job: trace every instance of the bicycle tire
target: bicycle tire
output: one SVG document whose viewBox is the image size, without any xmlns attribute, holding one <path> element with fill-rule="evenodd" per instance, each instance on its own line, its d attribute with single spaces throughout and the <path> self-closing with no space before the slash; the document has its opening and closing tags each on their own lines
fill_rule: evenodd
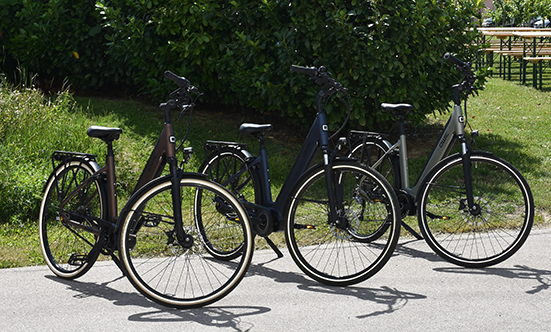
<svg viewBox="0 0 551 332">
<path fill-rule="evenodd" d="M 84 275 L 93 265 L 99 255 L 100 250 L 92 250 L 98 240 L 98 236 L 63 221 L 60 212 L 60 197 L 64 198 L 93 174 L 100 167 L 94 162 L 90 162 L 83 159 L 74 159 L 62 164 L 56 168 L 50 176 L 45 186 L 39 214 L 39 234 L 42 253 L 46 263 L 52 272 L 61 278 L 74 279 Z M 104 184 L 98 179 L 91 182 L 86 186 L 75 196 L 68 201 L 63 211 L 83 225 L 98 229 L 100 229 L 93 217 L 103 218 L 107 210 L 105 197 Z"/>
<path fill-rule="evenodd" d="M 343 286 L 354 284 L 368 279 L 380 270 L 391 257 L 399 238 L 401 220 L 396 195 L 389 183 L 378 172 L 351 161 L 336 161 L 332 166 L 336 187 L 343 198 L 344 215 L 340 216 L 347 219 L 347 227 L 340 229 L 334 221 L 329 220 L 329 212 L 324 165 L 315 166 L 305 173 L 297 183 L 291 195 L 285 232 L 288 248 L 293 259 L 302 271 L 315 280 L 328 285 Z M 381 228 L 385 228 L 385 234 L 373 236 L 378 233 Z"/>
<path fill-rule="evenodd" d="M 251 170 L 247 169 L 246 160 L 251 157 L 247 152 L 235 147 L 223 147 L 211 154 L 199 168 L 199 173 L 207 175 L 210 180 L 220 184 L 227 189 L 240 200 L 251 202 L 255 202 L 255 186 L 257 182 Z M 220 223 L 208 223 L 202 219 L 200 213 L 196 213 L 197 226 L 201 233 L 201 237 L 205 245 L 205 249 L 215 258 L 225 260 L 232 260 L 240 256 L 243 244 L 236 243 L 234 247 L 220 246 L 214 241 L 208 238 L 205 229 L 214 228 L 224 229 L 227 233 L 241 233 L 241 228 L 238 222 L 233 222 L 231 217 L 224 220 L 220 220 Z M 241 175 L 231 180 L 233 176 L 242 171 Z M 200 208 L 200 201 L 197 201 L 195 207 Z M 220 204 L 225 204 L 222 200 Z"/>
<path fill-rule="evenodd" d="M 470 158 L 471 164 L 473 193 L 476 204 L 481 207 L 473 214 L 468 211 L 461 155 L 456 154 L 444 159 L 433 168 L 426 177 L 419 192 L 418 219 L 420 229 L 429 246 L 440 256 L 450 262 L 460 266 L 475 268 L 490 266 L 501 262 L 513 255 L 523 245 L 532 227 L 534 215 L 534 204 L 532 194 L 527 182 L 518 170 L 504 160 L 487 153 L 473 152 Z"/>
<path fill-rule="evenodd" d="M 188 308 L 199 307 L 215 302 L 230 293 L 239 283 L 245 275 L 252 258 L 253 250 L 252 234 L 246 213 L 237 199 L 226 189 L 198 174 L 184 173 L 180 183 L 182 199 L 182 217 L 186 234 L 193 238 L 193 245 L 187 248 L 179 244 L 176 238 L 172 204 L 171 181 L 168 176 L 151 181 L 130 198 L 121 217 L 120 257 L 127 276 L 139 292 L 156 303 L 177 308 Z M 238 260 L 231 262 L 212 258 L 201 240 L 194 218 L 195 209 L 193 207 L 198 190 L 203 201 L 201 213 L 205 219 L 208 213 L 211 218 L 225 219 L 226 215 L 218 212 L 215 205 L 215 197 L 222 197 L 239 218 L 242 231 L 240 239 L 233 237 L 227 240 L 242 243 L 241 255 Z M 212 239 L 216 238 L 218 234 L 209 234 Z"/>
</svg>

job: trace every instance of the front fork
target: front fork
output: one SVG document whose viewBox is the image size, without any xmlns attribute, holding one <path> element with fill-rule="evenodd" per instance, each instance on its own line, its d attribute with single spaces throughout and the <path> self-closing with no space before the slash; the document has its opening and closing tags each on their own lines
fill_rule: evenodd
<svg viewBox="0 0 551 332">
<path fill-rule="evenodd" d="M 342 202 L 342 190 L 339 189 L 339 185 L 336 181 L 333 170 L 334 158 L 327 147 L 322 147 L 322 152 L 324 163 L 324 169 L 328 196 L 329 214 L 329 222 L 342 230 L 348 226 L 347 218 L 344 218 L 344 210 Z"/>
<path fill-rule="evenodd" d="M 178 168 L 178 163 L 177 158 L 173 157 L 169 157 L 167 161 L 169 165 L 171 177 L 171 192 L 173 207 L 173 212 L 175 227 L 176 238 L 178 243 L 184 248 L 188 249 L 192 247 L 194 240 L 192 236 L 184 231 L 183 223 L 182 210 L 182 202 L 181 189 L 180 184 L 182 176 L 181 172 Z"/>
<path fill-rule="evenodd" d="M 463 172 L 465 184 L 465 189 L 467 198 L 465 202 L 460 205 L 460 209 L 464 209 L 468 207 L 469 212 L 474 215 L 480 214 L 480 207 L 475 201 L 473 191 L 471 166 L 472 168 L 471 159 L 471 147 L 467 144 L 466 137 L 462 135 L 458 137 L 461 147 L 461 155 L 463 167 Z M 465 203 L 465 206 L 461 206 Z"/>
</svg>

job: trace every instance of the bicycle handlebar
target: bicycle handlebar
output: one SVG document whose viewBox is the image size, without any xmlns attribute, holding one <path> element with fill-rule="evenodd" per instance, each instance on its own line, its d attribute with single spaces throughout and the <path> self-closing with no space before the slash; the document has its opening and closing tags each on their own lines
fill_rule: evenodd
<svg viewBox="0 0 551 332">
<path fill-rule="evenodd" d="M 341 84 L 331 77 L 332 76 L 330 72 L 327 72 L 326 67 L 322 66 L 318 68 L 314 67 L 307 67 L 292 65 L 290 68 L 291 71 L 308 75 L 319 85 L 322 85 L 324 90 L 342 91 L 346 91 L 346 88 L 341 85 Z"/>
<path fill-rule="evenodd" d="M 476 76 L 471 67 L 471 62 L 464 62 L 457 58 L 453 55 L 449 53 L 444 54 L 444 59 L 445 59 L 454 64 L 461 74 L 463 74 L 463 78 L 460 83 L 453 86 L 454 92 L 454 102 L 458 103 L 462 97 L 460 95 L 462 91 L 466 91 L 465 102 L 469 95 L 476 89 L 474 86 L 476 82 Z"/>
<path fill-rule="evenodd" d="M 317 76 L 318 74 L 318 69 L 314 67 L 306 67 L 294 65 L 292 65 L 290 69 L 291 69 L 291 71 L 300 73 L 305 74 L 311 77 Z"/>
<path fill-rule="evenodd" d="M 445 59 L 452 63 L 456 65 L 459 71 L 466 77 L 467 77 L 471 78 L 475 76 L 473 70 L 472 72 L 472 67 L 470 62 L 465 62 L 459 59 L 453 55 L 449 53 L 445 53 L 444 55 L 444 59 Z"/>
<path fill-rule="evenodd" d="M 179 88 L 189 93 L 191 93 L 190 92 L 195 94 L 200 95 L 200 94 L 197 88 L 191 84 L 189 80 L 188 80 L 184 77 L 179 76 L 168 70 L 164 72 L 165 77 L 170 80 L 177 84 Z"/>
<path fill-rule="evenodd" d="M 340 129 L 339 129 L 329 138 L 330 140 L 338 134 L 344 127 L 348 121 L 350 116 L 351 108 L 350 97 L 349 99 L 348 90 L 344 86 L 331 77 L 331 73 L 327 72 L 326 67 L 322 66 L 318 68 L 314 67 L 306 67 L 294 65 L 291 65 L 290 70 L 294 72 L 305 74 L 315 81 L 315 84 L 322 85 L 322 89 L 318 94 L 316 98 L 316 107 L 318 112 L 322 112 L 324 108 L 322 99 L 328 100 L 334 93 L 339 93 L 340 97 L 341 98 L 346 95 L 348 107 L 348 113 L 344 122 Z"/>
<path fill-rule="evenodd" d="M 165 70 L 164 76 L 168 79 L 174 82 L 181 88 L 187 87 L 190 83 L 189 80 L 188 80 L 173 73 L 171 71 L 167 70 L 166 72 Z"/>
<path fill-rule="evenodd" d="M 467 64 L 453 55 L 449 53 L 445 53 L 443 58 L 451 62 L 452 63 L 457 65 L 461 67 L 465 67 Z"/>
</svg>

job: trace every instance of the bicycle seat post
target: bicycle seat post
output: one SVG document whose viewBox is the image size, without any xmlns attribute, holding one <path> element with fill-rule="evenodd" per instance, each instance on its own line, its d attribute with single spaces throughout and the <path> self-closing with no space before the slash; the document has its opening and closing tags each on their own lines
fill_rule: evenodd
<svg viewBox="0 0 551 332">
<path fill-rule="evenodd" d="M 113 141 L 118 139 L 122 131 L 120 128 L 110 128 L 95 126 L 91 126 L 87 131 L 88 136 L 99 138 L 107 144 L 106 167 L 105 165 L 106 172 L 108 211 L 108 220 L 115 223 L 118 210 L 116 192 L 116 185 L 115 166 L 113 146 Z"/>
<path fill-rule="evenodd" d="M 109 213 L 108 217 L 111 222 L 115 222 L 118 211 L 116 193 L 116 183 L 115 166 L 113 146 L 113 140 L 108 140 L 110 141 L 106 141 L 107 145 L 106 166 L 107 166 L 106 173 L 107 182 L 108 206 L 109 207 L 108 212 Z"/>
<path fill-rule="evenodd" d="M 398 114 L 399 122 L 399 130 L 400 140 L 399 151 L 400 169 L 401 175 L 400 173 L 402 183 L 405 189 L 410 187 L 409 182 L 409 176 L 407 147 L 407 143 L 405 129 L 405 119 L 404 114 Z"/>
<path fill-rule="evenodd" d="M 265 133 L 263 132 L 255 135 L 259 142 L 259 155 L 261 159 L 260 165 L 264 168 L 260 173 L 262 183 L 266 183 L 269 185 L 264 187 L 263 192 L 263 196 L 268 202 L 272 202 L 271 188 L 268 163 L 267 151 L 264 138 L 265 138 Z"/>
</svg>

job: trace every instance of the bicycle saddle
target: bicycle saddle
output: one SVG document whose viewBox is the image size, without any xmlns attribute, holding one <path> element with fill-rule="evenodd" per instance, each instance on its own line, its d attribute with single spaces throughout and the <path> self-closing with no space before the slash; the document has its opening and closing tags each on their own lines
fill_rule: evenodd
<svg viewBox="0 0 551 332">
<path fill-rule="evenodd" d="M 239 130 L 241 133 L 254 135 L 254 134 L 267 132 L 268 131 L 272 129 L 272 124 L 260 124 L 248 123 L 244 123 L 240 126 Z"/>
<path fill-rule="evenodd" d="M 413 110 L 413 106 L 412 105 L 403 103 L 399 104 L 382 103 L 381 106 L 385 111 L 393 112 L 397 115 L 406 115 L 409 111 Z"/>
<path fill-rule="evenodd" d="M 87 135 L 91 137 L 99 138 L 105 141 L 108 140 L 114 140 L 118 139 L 120 134 L 122 133 L 122 129 L 118 128 L 113 128 L 98 126 L 92 126 L 87 129 Z"/>
</svg>

